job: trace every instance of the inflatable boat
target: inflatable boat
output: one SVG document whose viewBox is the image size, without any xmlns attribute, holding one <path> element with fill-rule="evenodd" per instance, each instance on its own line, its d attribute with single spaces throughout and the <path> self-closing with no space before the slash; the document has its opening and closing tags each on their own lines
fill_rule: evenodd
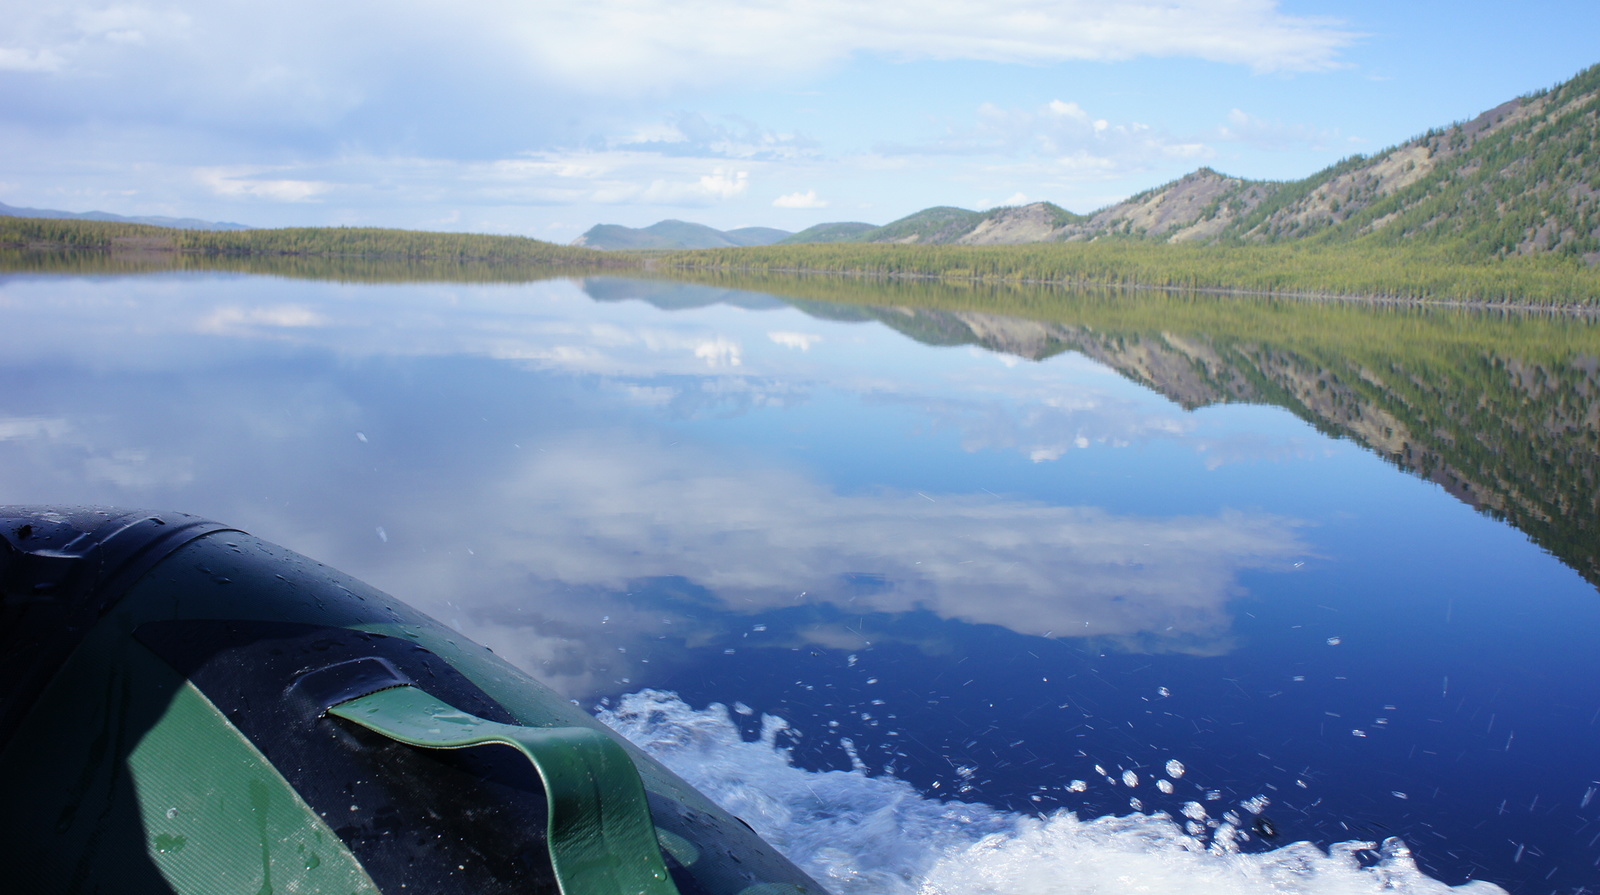
<svg viewBox="0 0 1600 895">
<path fill-rule="evenodd" d="M 218 893 L 672 895 L 824 895 L 824 890 L 749 829 L 628 742 L 490 651 L 366 584 L 291 551 L 215 522 L 179 513 L 85 507 L 0 507 L 0 779 L 6 781 L 0 847 L 15 892 L 211 895 Z"/>
</svg>

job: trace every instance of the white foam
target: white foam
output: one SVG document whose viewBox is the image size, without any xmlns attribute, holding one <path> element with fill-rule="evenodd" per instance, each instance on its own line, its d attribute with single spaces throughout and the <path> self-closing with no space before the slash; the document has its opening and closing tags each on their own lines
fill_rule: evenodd
<svg viewBox="0 0 1600 895">
<path fill-rule="evenodd" d="M 1054 895 L 1143 893 L 1273 895 L 1504 895 L 1504 889 L 1482 881 L 1452 888 L 1421 873 L 1402 841 L 1337 843 L 1328 853 L 1304 841 L 1263 853 L 1240 853 L 1228 824 L 1212 830 L 1189 820 L 1188 832 L 1165 813 L 1081 819 L 1065 809 L 1045 817 L 1029 817 L 978 804 L 928 799 L 903 781 L 887 776 L 872 777 L 862 770 L 815 772 L 796 768 L 775 738 L 789 726 L 782 720 L 763 715 L 761 739 L 744 742 L 724 706 L 695 710 L 670 693 L 645 691 L 624 697 L 616 707 L 600 711 L 600 718 L 733 813 L 837 895 L 872 892 L 887 895 Z M 1362 867 L 1355 853 L 1377 847 L 1382 852 L 1378 863 Z M 1205 818 L 1203 806 L 1190 802 L 1184 814 Z"/>
</svg>

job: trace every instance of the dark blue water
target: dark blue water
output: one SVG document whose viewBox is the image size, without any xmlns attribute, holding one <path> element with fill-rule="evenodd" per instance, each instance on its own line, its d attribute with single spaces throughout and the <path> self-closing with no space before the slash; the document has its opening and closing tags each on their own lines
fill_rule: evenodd
<svg viewBox="0 0 1600 895">
<path fill-rule="evenodd" d="M 1568 456 L 1533 456 L 1469 502 L 1324 419 L 1269 402 L 1196 403 L 1133 364 L 1072 351 L 1018 353 L 1006 336 L 927 345 L 857 310 L 818 315 L 768 296 L 610 280 L 585 283 L 359 285 L 215 274 L 91 278 L 13 277 L 0 282 L 0 503 L 100 503 L 181 509 L 221 519 L 361 576 L 478 639 L 590 707 L 648 688 L 671 690 L 692 708 L 721 702 L 752 737 L 767 713 L 789 722 L 778 741 L 804 771 L 853 768 L 906 781 L 924 798 L 952 798 L 1026 816 L 1071 809 L 1081 818 L 1205 809 L 1193 828 L 1204 843 L 1222 822 L 1243 831 L 1245 851 L 1401 837 L 1428 875 L 1453 885 L 1480 878 L 1517 893 L 1600 890 L 1600 596 L 1580 572 L 1587 556 L 1504 510 L 1554 462 L 1594 468 L 1586 446 L 1600 413 L 1578 414 Z M 1577 532 L 1594 531 L 1593 495 L 1571 495 Z M 951 319 L 902 312 L 925 328 Z M 1591 382 L 1555 383 L 1582 399 Z M 1449 458 L 1459 443 L 1421 443 Z"/>
</svg>

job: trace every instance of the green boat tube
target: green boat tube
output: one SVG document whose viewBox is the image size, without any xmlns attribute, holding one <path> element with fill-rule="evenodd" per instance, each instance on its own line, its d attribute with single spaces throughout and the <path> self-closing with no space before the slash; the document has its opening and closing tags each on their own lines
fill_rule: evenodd
<svg viewBox="0 0 1600 895">
<path fill-rule="evenodd" d="M 437 622 L 345 574 L 240 531 L 192 515 L 92 507 L 0 507 L 0 775 L 7 797 L 0 818 L 0 852 L 17 892 L 143 895 L 427 893 L 609 895 L 826 895 L 825 890 L 751 831 L 641 751 L 526 674 Z"/>
</svg>

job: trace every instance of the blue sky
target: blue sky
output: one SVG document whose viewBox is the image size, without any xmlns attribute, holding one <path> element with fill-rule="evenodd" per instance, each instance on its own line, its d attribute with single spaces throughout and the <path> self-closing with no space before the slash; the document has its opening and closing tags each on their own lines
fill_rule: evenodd
<svg viewBox="0 0 1600 895">
<path fill-rule="evenodd" d="M 726 228 L 757 225 L 796 230 L 824 221 L 885 222 L 933 204 L 980 208 L 1045 199 L 1085 213 L 1203 166 L 1253 178 L 1300 178 L 1349 154 L 1372 152 L 1559 81 L 1600 60 L 1600 5 L 1590 0 L 1532 0 L 1520 3 L 1221 0 L 928 0 L 924 3 L 754 0 L 477 0 L 118 2 L 0 0 L 0 201 L 19 206 L 204 217 L 264 226 L 352 224 L 523 234 L 565 243 L 598 222 L 643 226 L 670 217 Z"/>
</svg>

